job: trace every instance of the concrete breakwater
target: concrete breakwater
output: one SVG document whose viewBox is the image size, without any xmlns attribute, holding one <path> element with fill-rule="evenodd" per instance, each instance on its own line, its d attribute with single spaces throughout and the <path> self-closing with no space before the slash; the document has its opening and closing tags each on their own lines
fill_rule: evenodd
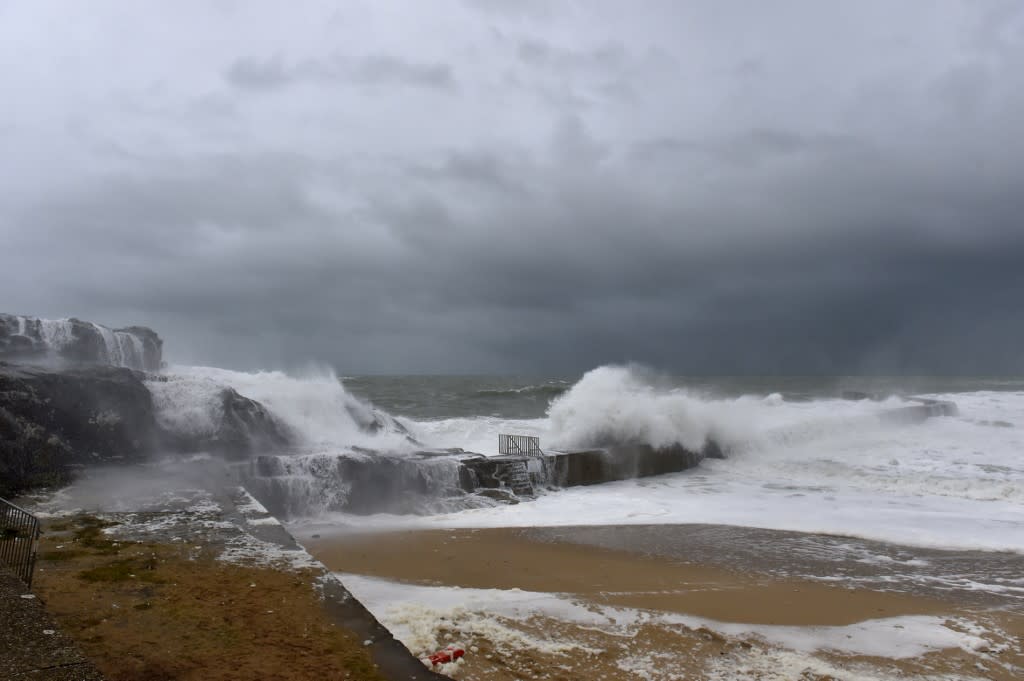
<svg viewBox="0 0 1024 681">
<path fill-rule="evenodd" d="M 721 450 L 711 442 L 702 451 L 695 452 L 678 445 L 658 449 L 644 443 L 571 451 L 551 451 L 532 456 L 474 457 L 460 460 L 462 489 L 468 492 L 516 487 L 517 470 L 525 470 L 531 486 L 559 488 L 598 484 L 620 480 L 679 472 L 695 467 L 706 457 L 722 457 Z M 521 489 L 528 494 L 532 494 L 532 490 Z"/>
</svg>

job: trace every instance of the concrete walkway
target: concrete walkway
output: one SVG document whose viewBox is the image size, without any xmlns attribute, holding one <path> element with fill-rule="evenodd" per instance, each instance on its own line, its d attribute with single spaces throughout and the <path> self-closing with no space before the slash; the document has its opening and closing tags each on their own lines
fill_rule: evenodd
<svg viewBox="0 0 1024 681">
<path fill-rule="evenodd" d="M 72 640 L 61 633 L 52 617 L 47 613 L 39 599 L 27 589 L 23 583 L 6 569 L 0 567 L 0 679 L 15 681 L 100 681 L 104 678 L 84 656 Z"/>
</svg>

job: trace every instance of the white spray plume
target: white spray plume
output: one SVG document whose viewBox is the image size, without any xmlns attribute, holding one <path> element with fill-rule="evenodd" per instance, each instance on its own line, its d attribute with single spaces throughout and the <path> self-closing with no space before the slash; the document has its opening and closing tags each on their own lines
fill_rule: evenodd
<svg viewBox="0 0 1024 681">
<path fill-rule="evenodd" d="M 410 449 L 409 441 L 391 416 L 348 394 L 332 368 L 311 367 L 298 376 L 278 371 L 241 372 L 209 367 L 175 366 L 166 370 L 164 379 L 147 383 L 153 395 L 161 424 L 178 432 L 201 433 L 213 427 L 217 409 L 217 396 L 224 387 L 232 388 L 240 394 L 261 403 L 277 418 L 302 439 L 301 445 L 311 448 L 336 450 L 356 446 L 392 451 L 406 451 Z M 384 426 L 375 432 L 367 426 L 376 421 Z"/>
<path fill-rule="evenodd" d="M 587 373 L 566 393 L 553 401 L 548 411 L 553 443 L 556 448 L 578 448 L 607 446 L 617 444 L 646 444 L 659 448 L 678 444 L 693 451 L 699 451 L 710 438 L 724 448 L 746 438 L 753 430 L 757 405 L 746 399 L 723 401 L 702 399 L 677 388 L 672 388 L 655 374 L 638 366 L 616 366 L 610 365 L 597 368 Z"/>
</svg>

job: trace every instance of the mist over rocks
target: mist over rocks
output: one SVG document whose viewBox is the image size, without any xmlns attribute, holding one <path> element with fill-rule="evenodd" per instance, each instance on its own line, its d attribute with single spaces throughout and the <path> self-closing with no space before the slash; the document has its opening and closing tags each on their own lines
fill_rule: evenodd
<svg viewBox="0 0 1024 681">
<path fill-rule="evenodd" d="M 0 313 L 0 495 L 10 495 L 43 486 L 71 483 L 75 469 L 90 464 L 140 463 L 157 456 L 204 453 L 239 462 L 256 455 L 327 443 L 333 447 L 367 445 L 366 451 L 418 444 L 405 427 L 389 414 L 349 395 L 333 373 L 300 380 L 279 372 L 242 373 L 201 367 L 177 367 L 163 372 L 162 341 L 156 331 L 139 326 L 114 329 L 75 318 L 53 320 Z M 371 487 L 408 487 L 416 472 L 397 476 L 382 470 L 377 483 L 352 497 L 372 496 Z M 390 486 L 379 481 L 394 476 Z"/>
<path fill-rule="evenodd" d="M 173 399 L 164 389 L 172 382 L 167 376 L 148 377 L 146 385 L 154 399 L 156 420 L 161 429 L 164 449 L 179 453 L 208 452 L 219 453 L 230 459 L 244 458 L 256 451 L 286 447 L 295 443 L 296 437 L 293 431 L 270 413 L 264 405 L 228 387 L 217 387 L 212 395 L 195 399 L 191 411 L 182 418 L 168 417 Z"/>
<path fill-rule="evenodd" d="M 162 364 L 162 340 L 156 332 L 142 325 L 115 329 L 99 324 L 75 318 L 53 320 L 34 317 L 0 313 L 0 360 L 19 361 L 62 361 L 76 363 L 103 364 L 147 371 L 158 371 Z"/>
<path fill-rule="evenodd" d="M 465 468 L 457 459 L 425 455 L 421 456 L 393 457 L 374 452 L 347 454 L 322 454 L 299 456 L 260 455 L 243 464 L 246 470 L 240 471 L 247 487 L 276 516 L 283 518 L 314 515 L 334 511 L 362 514 L 381 513 L 412 514 L 445 508 L 445 499 L 457 499 L 466 503 L 473 503 L 467 494 L 477 490 L 464 484 Z"/>
<path fill-rule="evenodd" d="M 204 430 L 174 428 L 161 421 L 160 406 L 151 387 L 166 382 L 167 378 L 153 372 L 161 370 L 163 342 L 156 332 L 140 325 L 114 329 L 76 318 L 53 320 L 0 313 L 0 495 L 11 495 L 38 487 L 70 483 L 77 468 L 88 465 L 142 462 L 158 454 L 206 452 L 236 459 L 264 449 L 286 447 L 294 441 L 294 435 L 260 403 L 226 386 L 218 386 L 213 404 L 198 404 L 210 427 Z"/>
<path fill-rule="evenodd" d="M 255 452 L 288 447 L 294 440 L 293 434 L 261 404 L 226 387 L 217 392 L 217 403 L 208 417 L 211 427 L 203 431 L 174 429 L 161 423 L 159 409 L 151 392 L 152 376 L 126 368 L 84 365 L 59 369 L 0 362 L 0 497 L 40 487 L 60 485 L 72 481 L 74 471 L 81 466 L 143 462 L 157 455 L 203 452 L 235 459 L 247 457 Z"/>
</svg>

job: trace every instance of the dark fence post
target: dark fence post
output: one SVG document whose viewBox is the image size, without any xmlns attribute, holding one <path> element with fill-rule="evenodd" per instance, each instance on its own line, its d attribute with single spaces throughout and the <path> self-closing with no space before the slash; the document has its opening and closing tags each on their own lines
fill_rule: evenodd
<svg viewBox="0 0 1024 681">
<path fill-rule="evenodd" d="M 36 554 L 36 543 L 40 535 L 39 522 L 37 518 L 23 509 L 5 500 L 0 497 L 0 564 L 7 567 L 29 587 L 31 586 Z"/>
</svg>

